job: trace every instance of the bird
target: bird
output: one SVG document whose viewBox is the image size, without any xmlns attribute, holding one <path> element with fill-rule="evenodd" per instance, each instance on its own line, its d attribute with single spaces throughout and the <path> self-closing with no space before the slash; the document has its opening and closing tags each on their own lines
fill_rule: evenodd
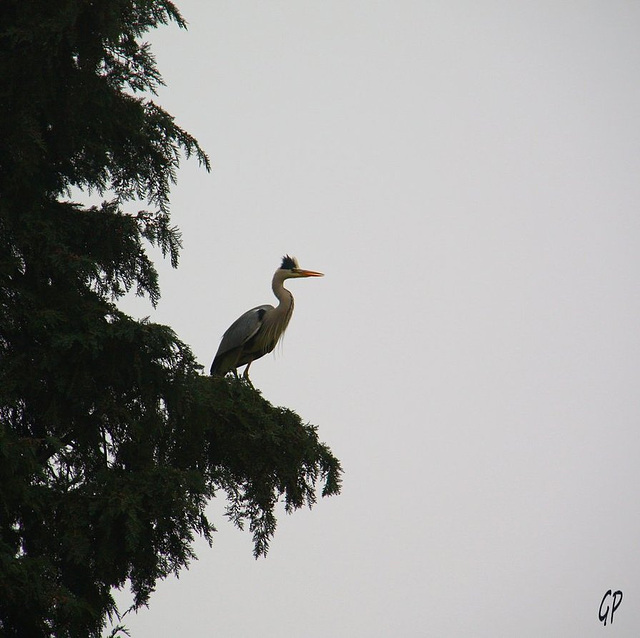
<svg viewBox="0 0 640 638">
<path fill-rule="evenodd" d="M 269 304 L 255 307 L 241 315 L 225 332 L 211 366 L 210 375 L 214 377 L 223 377 L 231 371 L 237 377 L 237 368 L 246 365 L 243 378 L 251 383 L 248 372 L 252 362 L 273 351 L 286 329 L 293 313 L 294 299 L 290 291 L 284 287 L 284 281 L 291 278 L 322 277 L 323 273 L 300 268 L 295 257 L 285 255 L 279 268 L 275 271 L 272 281 L 272 290 L 279 302 L 276 308 Z"/>
</svg>

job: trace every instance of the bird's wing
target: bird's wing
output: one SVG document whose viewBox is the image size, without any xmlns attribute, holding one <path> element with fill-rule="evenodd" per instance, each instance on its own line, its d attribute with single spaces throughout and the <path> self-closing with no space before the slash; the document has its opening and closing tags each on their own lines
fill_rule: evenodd
<svg viewBox="0 0 640 638">
<path fill-rule="evenodd" d="M 223 336 L 216 356 L 240 347 L 252 338 L 257 332 L 262 324 L 263 318 L 266 312 L 274 308 L 269 304 L 265 304 L 254 308 L 246 312 L 237 319 L 227 330 Z"/>
<path fill-rule="evenodd" d="M 242 365 L 241 360 L 243 347 L 260 329 L 265 315 L 269 310 L 273 310 L 273 306 L 266 304 L 252 309 L 244 313 L 230 326 L 224 334 L 210 369 L 211 376 L 223 376 L 228 372 Z"/>
</svg>

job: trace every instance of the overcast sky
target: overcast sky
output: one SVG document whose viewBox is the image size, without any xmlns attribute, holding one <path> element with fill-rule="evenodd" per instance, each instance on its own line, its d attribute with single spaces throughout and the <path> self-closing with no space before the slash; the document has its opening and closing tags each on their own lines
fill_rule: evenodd
<svg viewBox="0 0 640 638">
<path fill-rule="evenodd" d="M 183 230 L 184 244 L 179 270 L 161 265 L 163 297 L 156 312 L 147 303 L 127 302 L 123 309 L 172 326 L 208 370 L 222 333 L 239 314 L 258 304 L 273 303 L 269 282 L 284 253 L 296 254 L 302 267 L 326 272 L 324 278 L 288 282 L 297 305 L 282 348 L 252 365 L 252 380 L 269 402 L 291 408 L 319 428 L 320 437 L 345 464 L 344 494 L 320 501 L 313 510 L 282 516 L 267 559 L 253 560 L 250 533 L 237 531 L 223 516 L 224 502 L 212 502 L 210 512 L 218 527 L 213 549 L 201 542 L 191 569 L 160 584 L 147 609 L 124 619 L 136 638 L 165 636 L 261 638 L 631 636 L 640 633 L 640 139 L 640 3 L 628 1 L 352 0 L 177 0 L 189 31 L 167 26 L 151 36 L 165 82 L 158 101 L 201 142 L 212 158 L 212 174 L 185 161 L 172 197 L 172 219 Z M 607 589 L 625 594 L 612 624 L 598 621 L 599 606 Z"/>
</svg>

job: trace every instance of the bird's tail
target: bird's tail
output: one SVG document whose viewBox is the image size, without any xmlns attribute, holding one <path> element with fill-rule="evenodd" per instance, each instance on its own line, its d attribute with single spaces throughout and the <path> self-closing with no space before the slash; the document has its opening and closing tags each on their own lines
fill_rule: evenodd
<svg viewBox="0 0 640 638">
<path fill-rule="evenodd" d="M 223 356 L 216 356 L 213 361 L 210 368 L 210 375 L 213 377 L 224 377 L 230 370 L 228 363 Z"/>
</svg>

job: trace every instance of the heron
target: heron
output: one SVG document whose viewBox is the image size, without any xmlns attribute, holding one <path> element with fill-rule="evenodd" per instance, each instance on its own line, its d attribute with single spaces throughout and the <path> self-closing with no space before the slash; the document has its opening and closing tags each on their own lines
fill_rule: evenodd
<svg viewBox="0 0 640 638">
<path fill-rule="evenodd" d="M 246 365 L 243 376 L 249 383 L 249 369 L 252 362 L 273 351 L 288 325 L 292 315 L 294 306 L 294 298 L 290 291 L 284 287 L 284 281 L 291 278 L 322 277 L 323 273 L 301 269 L 295 257 L 285 255 L 279 268 L 275 271 L 272 282 L 272 290 L 279 302 L 277 307 L 267 304 L 255 307 L 241 315 L 225 332 L 210 369 L 210 374 L 215 377 L 223 377 L 230 371 L 237 377 L 237 368 Z"/>
</svg>

